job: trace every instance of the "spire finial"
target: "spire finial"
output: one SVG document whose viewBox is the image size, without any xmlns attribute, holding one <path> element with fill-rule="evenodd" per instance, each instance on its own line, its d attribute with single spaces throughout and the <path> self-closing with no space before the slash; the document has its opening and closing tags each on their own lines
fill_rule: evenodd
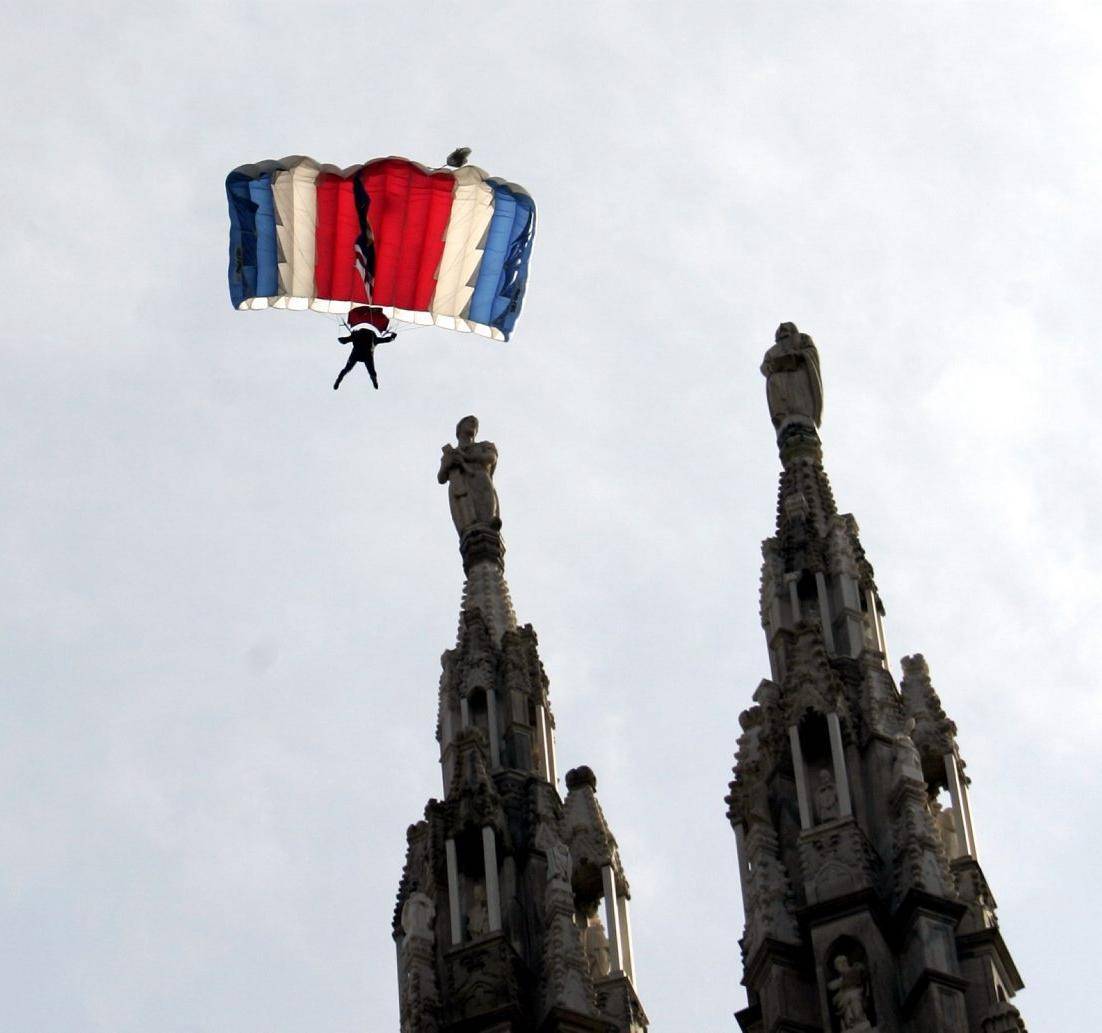
<svg viewBox="0 0 1102 1033">
<path fill-rule="evenodd" d="M 778 445 L 787 466 L 788 445 L 803 442 L 818 444 L 817 428 L 821 425 L 823 393 L 818 352 L 810 335 L 800 332 L 793 322 L 784 322 L 777 328 L 774 344 L 766 353 L 760 370 L 767 379 L 767 399 L 771 420 L 776 430 Z"/>
</svg>

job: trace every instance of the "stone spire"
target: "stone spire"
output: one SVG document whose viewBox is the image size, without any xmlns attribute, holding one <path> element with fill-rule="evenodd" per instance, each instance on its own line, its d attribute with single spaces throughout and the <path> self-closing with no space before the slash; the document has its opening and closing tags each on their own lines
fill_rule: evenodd
<svg viewBox="0 0 1102 1033">
<path fill-rule="evenodd" d="M 852 515 L 838 514 L 822 461 L 820 427 L 823 395 L 818 353 L 810 337 L 785 322 L 761 365 L 782 466 L 775 535 L 764 542 L 760 604 L 771 670 L 742 716 L 728 815 L 736 835 L 746 925 L 741 944 L 749 1005 L 736 1016 L 746 1033 L 776 1030 L 901 1033 L 1022 1033 L 1026 1027 L 1008 999 L 1023 985 L 1000 935 L 992 897 L 979 864 L 956 727 L 944 712 L 922 656 L 904 657 L 901 692 L 890 674 L 881 600 Z"/>
<path fill-rule="evenodd" d="M 468 416 L 457 427 L 458 446 L 444 445 L 438 479 L 448 490 L 466 578 L 456 647 L 443 653 L 437 725 L 444 799 L 428 801 L 423 820 L 410 827 L 393 928 L 397 952 L 402 1033 L 645 1033 L 648 1023 L 636 994 L 629 915 L 630 890 L 612 835 L 596 797 L 596 778 L 587 767 L 566 773 L 566 799 L 559 795 L 549 686 L 531 625 L 518 627 L 505 581 L 499 505 L 493 481 L 498 449 L 490 442 L 477 442 L 478 421 Z"/>
</svg>

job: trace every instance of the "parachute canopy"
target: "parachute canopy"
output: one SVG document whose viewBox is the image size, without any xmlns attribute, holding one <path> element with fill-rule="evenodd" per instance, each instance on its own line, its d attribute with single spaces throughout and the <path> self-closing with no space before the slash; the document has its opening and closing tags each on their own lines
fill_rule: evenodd
<svg viewBox="0 0 1102 1033">
<path fill-rule="evenodd" d="M 358 305 L 371 305 L 400 320 L 472 332 L 507 341 L 522 306 L 535 227 L 535 205 L 524 188 L 489 176 L 476 167 L 430 169 L 401 157 L 382 158 L 343 170 L 298 156 L 237 167 L 225 180 L 230 214 L 229 285 L 232 303 L 239 309 L 279 308 L 344 313 Z"/>
</svg>

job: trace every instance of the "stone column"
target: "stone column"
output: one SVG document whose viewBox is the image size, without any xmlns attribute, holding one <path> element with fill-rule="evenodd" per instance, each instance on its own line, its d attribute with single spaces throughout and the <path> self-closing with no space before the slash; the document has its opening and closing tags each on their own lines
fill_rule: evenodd
<svg viewBox="0 0 1102 1033">
<path fill-rule="evenodd" d="M 602 876 L 604 895 L 606 934 L 609 942 L 610 960 L 610 974 L 622 972 L 624 967 L 619 924 L 619 910 L 617 904 L 617 895 L 614 872 L 610 865 L 605 865 L 602 869 Z"/>
<path fill-rule="evenodd" d="M 486 825 L 482 830 L 488 925 L 490 932 L 500 931 L 502 926 L 500 892 L 496 853 L 496 841 L 494 829 Z"/>
<path fill-rule="evenodd" d="M 797 583 L 799 576 L 798 572 L 785 574 L 785 579 L 788 585 L 790 605 L 792 618 L 792 626 L 794 627 L 801 617 L 801 611 L 798 594 Z"/>
<path fill-rule="evenodd" d="M 545 709 L 541 703 L 536 709 L 537 736 L 541 759 L 541 773 L 547 782 L 552 782 L 551 773 L 551 767 L 547 729 L 547 724 L 545 716 Z"/>
<path fill-rule="evenodd" d="M 630 920 L 629 898 L 622 896 L 618 898 L 618 914 L 620 925 L 624 973 L 634 986 L 635 978 Z"/>
<path fill-rule="evenodd" d="M 859 657 L 864 647 L 864 625 L 861 612 L 859 590 L 857 583 L 853 578 L 845 575 L 839 575 L 839 583 L 841 590 L 846 632 L 851 657 Z"/>
<path fill-rule="evenodd" d="M 749 868 L 746 847 L 746 832 L 743 823 L 739 822 L 734 826 L 736 841 L 736 850 L 742 898 L 744 905 L 744 910 L 748 906 L 749 896 L 748 890 L 749 876 Z"/>
<path fill-rule="evenodd" d="M 944 755 L 944 762 L 950 795 L 957 818 L 961 848 L 964 854 L 973 858 L 977 858 L 973 834 L 970 810 L 965 787 L 960 777 L 958 759 L 954 751 Z"/>
<path fill-rule="evenodd" d="M 470 727 L 469 703 L 467 698 L 464 696 L 460 698 L 460 706 L 461 728 L 466 729 Z"/>
<path fill-rule="evenodd" d="M 548 708 L 542 708 L 543 717 L 546 727 L 548 779 L 552 786 L 556 786 L 557 780 L 556 747 L 554 733 L 554 729 Z"/>
<path fill-rule="evenodd" d="M 445 842 L 449 900 L 449 909 L 451 928 L 451 941 L 453 945 L 459 944 L 462 939 L 460 888 L 456 849 L 454 839 L 448 838 Z"/>
<path fill-rule="evenodd" d="M 487 689 L 486 694 L 488 734 L 491 770 L 496 770 L 500 768 L 500 747 L 497 714 L 496 692 L 492 689 Z"/>
<path fill-rule="evenodd" d="M 873 590 L 868 593 L 870 607 L 874 622 L 880 651 L 883 656 L 883 667 L 888 670 L 888 653 L 882 619 L 880 613 L 880 608 L 878 596 Z"/>
<path fill-rule="evenodd" d="M 823 572 L 816 572 L 815 576 L 823 635 L 826 648 L 829 653 L 835 653 L 835 647 L 829 601 L 825 578 Z"/>
<path fill-rule="evenodd" d="M 839 720 L 837 712 L 831 712 L 827 716 L 835 782 L 839 806 L 839 816 L 844 817 L 852 816 L 852 806 Z"/>
<path fill-rule="evenodd" d="M 789 736 L 792 755 L 801 825 L 801 829 L 809 829 L 813 826 L 810 804 L 806 782 L 806 775 L 798 727 L 794 725 L 789 727 Z"/>
</svg>

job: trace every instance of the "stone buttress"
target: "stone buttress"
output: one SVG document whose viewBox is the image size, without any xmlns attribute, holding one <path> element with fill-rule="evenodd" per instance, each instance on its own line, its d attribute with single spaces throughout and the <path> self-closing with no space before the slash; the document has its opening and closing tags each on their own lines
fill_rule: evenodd
<svg viewBox="0 0 1102 1033">
<path fill-rule="evenodd" d="M 953 722 L 945 715 L 922 655 L 902 658 L 903 680 L 898 689 L 889 671 L 883 605 L 853 517 L 838 513 L 823 465 L 819 435 L 822 391 L 815 345 L 791 324 L 783 324 L 763 366 L 782 465 L 775 536 L 764 542 L 760 601 L 771 672 L 742 716 L 728 815 L 735 832 L 746 923 L 741 945 L 749 1005 L 736 1015 L 746 1033 L 879 1031 L 883 1033 L 1024 1033 L 1025 1026 L 1009 998 L 1023 985 L 998 928 L 994 901 L 979 863 L 965 772 Z"/>
<path fill-rule="evenodd" d="M 558 792 L 553 715 L 533 627 L 518 627 L 504 576 L 504 551 L 492 478 L 497 453 L 492 444 L 475 442 L 466 418 L 459 426 L 459 447 L 446 446 L 439 479 L 449 485 L 466 578 L 456 647 L 443 653 L 437 726 L 444 799 L 428 801 L 423 819 L 407 830 L 408 847 L 394 918 L 402 1033 L 645 1033 L 648 1023 L 635 991 L 629 911 L 630 890 L 613 837 L 598 802 L 594 772 L 584 766 L 566 773 L 566 799 Z"/>
</svg>

